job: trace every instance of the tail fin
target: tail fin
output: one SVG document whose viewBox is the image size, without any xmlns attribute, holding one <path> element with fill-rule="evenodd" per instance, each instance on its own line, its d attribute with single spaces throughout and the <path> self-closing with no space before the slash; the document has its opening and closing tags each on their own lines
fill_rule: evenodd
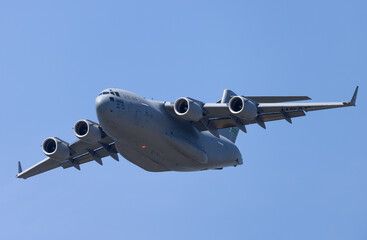
<svg viewBox="0 0 367 240">
<path fill-rule="evenodd" d="M 219 135 L 221 135 L 229 140 L 234 143 L 235 143 L 239 130 L 239 128 L 235 127 L 231 127 L 229 128 L 219 129 L 218 131 Z M 225 90 L 224 90 L 222 98 L 220 102 L 223 103 L 229 103 L 230 98 L 237 95 L 232 91 L 227 89 Z"/>
</svg>

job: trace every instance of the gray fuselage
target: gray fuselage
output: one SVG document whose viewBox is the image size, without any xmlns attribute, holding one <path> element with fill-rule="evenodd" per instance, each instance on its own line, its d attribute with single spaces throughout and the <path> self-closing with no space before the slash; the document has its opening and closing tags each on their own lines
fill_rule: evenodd
<svg viewBox="0 0 367 240">
<path fill-rule="evenodd" d="M 229 166 L 234 166 L 242 164 L 242 159 L 241 154 L 236 145 L 224 137 L 217 138 L 207 131 L 198 131 L 190 122 L 173 115 L 166 110 L 164 106 L 164 102 L 149 100 L 143 98 L 133 93 L 119 89 L 105 89 L 96 99 L 96 111 L 99 122 L 101 126 L 108 136 L 114 139 L 117 149 L 122 156 L 133 163 L 148 171 L 158 172 L 163 171 L 193 171 L 222 168 Z"/>
</svg>

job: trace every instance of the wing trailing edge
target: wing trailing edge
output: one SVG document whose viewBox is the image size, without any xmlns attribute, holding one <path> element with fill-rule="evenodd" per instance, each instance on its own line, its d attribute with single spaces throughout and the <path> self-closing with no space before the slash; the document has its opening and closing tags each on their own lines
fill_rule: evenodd
<svg viewBox="0 0 367 240">
<path fill-rule="evenodd" d="M 311 100 L 311 98 L 307 96 L 245 96 L 245 98 L 250 99 L 258 103 L 272 103 L 289 102 L 298 101 Z"/>
</svg>

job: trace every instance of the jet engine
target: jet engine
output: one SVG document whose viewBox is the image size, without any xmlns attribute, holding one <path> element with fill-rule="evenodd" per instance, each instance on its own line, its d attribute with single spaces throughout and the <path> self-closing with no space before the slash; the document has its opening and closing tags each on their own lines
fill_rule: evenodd
<svg viewBox="0 0 367 240">
<path fill-rule="evenodd" d="M 176 114 L 186 120 L 191 121 L 196 121 L 194 122 L 201 120 L 203 116 L 203 109 L 200 103 L 194 101 L 194 100 L 184 97 L 177 99 L 174 104 L 174 110 Z"/>
<path fill-rule="evenodd" d="M 95 123 L 89 120 L 80 120 L 74 124 L 74 132 L 77 137 L 81 140 L 85 142 L 92 143 L 96 143 L 102 139 L 102 131 L 97 123 Z"/>
<path fill-rule="evenodd" d="M 59 160 L 65 160 L 69 159 L 70 155 L 70 151 L 67 143 L 64 141 L 58 138 L 54 137 L 49 137 L 43 141 L 42 146 L 43 151 L 48 157 Z"/>
<path fill-rule="evenodd" d="M 229 102 L 229 109 L 232 114 L 241 119 L 252 120 L 256 118 L 257 116 L 257 107 L 255 103 L 244 97 L 240 96 L 233 96 Z"/>
</svg>

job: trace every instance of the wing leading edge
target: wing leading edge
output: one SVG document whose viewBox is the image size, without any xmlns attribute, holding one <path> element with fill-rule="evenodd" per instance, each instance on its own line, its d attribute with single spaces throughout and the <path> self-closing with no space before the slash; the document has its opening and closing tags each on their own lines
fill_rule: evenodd
<svg viewBox="0 0 367 240">
<path fill-rule="evenodd" d="M 246 132 L 245 125 L 253 124 L 255 123 L 266 129 L 265 122 L 280 120 L 285 120 L 292 124 L 292 118 L 306 116 L 305 112 L 312 111 L 344 107 L 355 106 L 358 90 L 358 86 L 357 86 L 350 101 L 340 102 L 301 103 L 290 103 L 285 101 L 293 101 L 308 100 L 311 98 L 304 96 L 292 96 L 264 97 L 266 96 L 258 97 L 245 97 L 257 103 L 258 114 L 256 118 L 251 120 L 240 119 L 234 116 L 230 111 L 227 103 L 206 103 L 203 105 L 204 113 L 204 117 L 201 121 L 193 122 L 193 125 L 200 131 L 204 131 L 208 130 L 212 133 L 217 136 L 216 130 L 219 129 L 233 127 L 237 127 Z M 165 105 L 168 110 L 173 107 L 173 103 L 166 103 Z"/>
</svg>

